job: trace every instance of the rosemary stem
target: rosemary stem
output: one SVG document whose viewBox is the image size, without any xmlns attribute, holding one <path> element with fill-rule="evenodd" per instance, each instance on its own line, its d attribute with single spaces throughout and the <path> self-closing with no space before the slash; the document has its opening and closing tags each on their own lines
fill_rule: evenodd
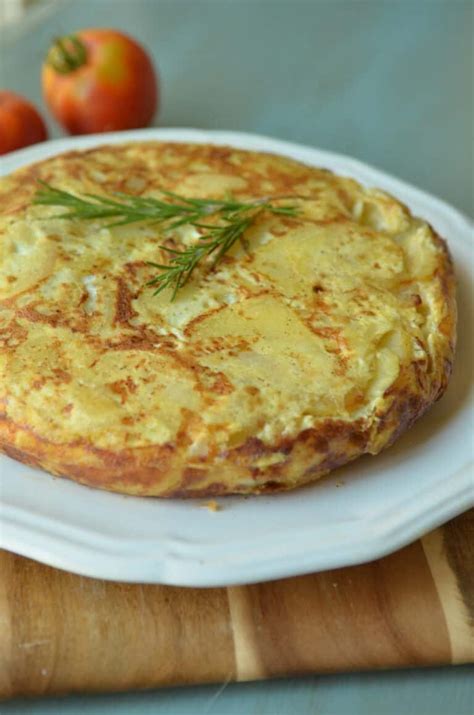
<svg viewBox="0 0 474 715">
<path fill-rule="evenodd" d="M 178 250 L 160 246 L 161 250 L 168 255 L 168 264 L 148 262 L 160 272 L 145 284 L 153 288 L 155 296 L 168 288 L 172 289 L 171 300 L 175 299 L 178 292 L 189 280 L 201 261 L 215 253 L 212 267 L 217 265 L 238 240 L 245 244 L 244 234 L 264 211 L 281 216 L 298 216 L 297 208 L 293 205 L 280 205 L 277 201 L 292 197 L 260 198 L 253 201 L 241 202 L 234 199 L 194 198 L 181 196 L 171 191 L 161 190 L 162 198 L 146 197 L 117 193 L 112 197 L 88 193 L 81 196 L 59 189 L 43 181 L 39 181 L 39 187 L 33 199 L 33 204 L 64 208 L 65 212 L 56 215 L 52 218 L 75 220 L 91 220 L 114 219 L 107 226 L 111 227 L 143 222 L 161 225 L 165 232 L 171 232 L 184 225 L 190 225 L 204 232 L 195 243 Z"/>
</svg>

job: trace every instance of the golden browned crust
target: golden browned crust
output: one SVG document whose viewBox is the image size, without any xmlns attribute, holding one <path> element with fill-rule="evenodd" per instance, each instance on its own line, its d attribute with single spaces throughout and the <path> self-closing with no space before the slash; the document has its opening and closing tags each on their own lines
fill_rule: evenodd
<svg viewBox="0 0 474 715">
<path fill-rule="evenodd" d="M 280 158 L 220 147 L 150 143 L 108 147 L 72 153 L 23 169 L 0 182 L 0 286 L 0 450 L 15 459 L 88 485 L 128 494 L 186 497 L 269 492 L 291 488 L 312 481 L 364 453 L 375 454 L 390 444 L 443 394 L 451 372 L 456 336 L 455 283 L 447 244 L 399 203 L 381 192 L 367 192 L 354 182 Z M 256 237 L 251 254 L 237 253 L 226 258 L 222 275 L 197 276 L 183 300 L 185 319 L 170 313 L 166 298 L 153 301 L 142 287 L 150 256 L 140 254 L 132 234 L 121 235 L 135 257 L 113 255 L 92 243 L 96 263 L 83 266 L 78 242 L 66 224 L 55 221 L 31 245 L 20 230 L 52 214 L 30 204 L 37 177 L 77 190 L 151 192 L 161 187 L 198 195 L 220 196 L 230 189 L 238 196 L 287 195 L 318 197 L 304 215 L 311 228 L 299 236 L 298 221 L 286 219 L 267 227 L 273 242 L 290 240 L 295 232 L 295 253 L 314 233 L 315 250 L 354 235 L 361 265 L 374 258 L 363 252 L 366 245 L 377 255 L 369 270 L 383 273 L 382 279 L 356 276 L 353 289 L 344 291 L 337 275 L 321 270 L 301 292 L 279 286 L 285 272 L 270 280 L 268 271 L 280 260 L 267 252 L 268 241 Z M 262 324 L 261 311 L 280 310 L 298 323 L 298 333 L 289 334 L 281 395 L 271 385 L 261 388 L 261 375 L 249 368 L 240 382 L 237 367 L 242 355 L 278 357 L 271 326 Z M 292 355 L 291 342 L 299 340 L 312 351 L 312 339 L 317 349 L 312 362 L 332 373 L 320 375 L 336 407 L 322 392 L 319 403 L 297 393 L 289 371 L 293 359 L 304 373 L 306 347 Z M 166 384 L 156 382 L 160 369 L 181 385 L 178 399 L 173 395 L 158 420 L 155 434 L 148 425 L 147 406 L 158 389 L 166 400 Z M 105 297 L 99 308 L 89 305 L 91 297 L 83 278 L 92 272 L 110 277 L 113 287 L 99 283 Z M 36 274 L 29 277 L 7 242 L 36 251 Z M 355 312 L 374 349 L 364 354 L 350 323 Z M 352 367 L 358 361 L 371 361 L 379 376 L 375 386 L 368 367 L 362 378 Z M 288 412 L 291 429 L 279 423 L 279 414 L 294 397 L 294 410 Z M 88 361 L 79 367 L 70 359 L 84 350 Z M 308 394 L 317 388 L 311 368 L 305 388 Z M 229 284 L 237 297 L 234 308 L 225 301 Z M 109 362 L 99 370 L 100 361 L 114 354 L 121 367 Z M 61 270 L 66 277 L 59 289 L 53 279 Z M 390 258 L 401 263 L 396 275 L 391 273 Z M 378 309 L 385 328 L 377 333 Z M 23 362 L 25 369 L 20 376 L 13 363 Z M 243 321 L 256 321 L 253 334 Z M 100 384 L 105 398 L 92 394 Z M 282 400 L 270 410 L 268 401 Z"/>
</svg>

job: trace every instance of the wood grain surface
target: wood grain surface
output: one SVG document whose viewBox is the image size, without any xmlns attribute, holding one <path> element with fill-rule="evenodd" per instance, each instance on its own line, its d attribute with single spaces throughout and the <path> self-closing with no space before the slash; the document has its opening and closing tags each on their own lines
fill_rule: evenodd
<svg viewBox="0 0 474 715">
<path fill-rule="evenodd" d="M 195 589 L 106 582 L 70 574 L 3 551 L 0 555 L 0 697 L 73 692 L 122 691 L 163 685 L 258 679 L 298 674 L 474 662 L 474 511 L 470 511 L 397 553 L 365 565 L 260 584 L 227 588 Z"/>
</svg>

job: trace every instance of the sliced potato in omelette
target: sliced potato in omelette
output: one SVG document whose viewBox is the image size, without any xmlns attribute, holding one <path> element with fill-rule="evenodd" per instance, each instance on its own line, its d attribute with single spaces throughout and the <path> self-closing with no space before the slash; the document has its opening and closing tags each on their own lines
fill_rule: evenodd
<svg viewBox="0 0 474 715">
<path fill-rule="evenodd" d="M 14 458 L 91 486 L 137 495 L 188 496 L 266 492 L 299 486 L 362 454 L 376 454 L 412 424 L 445 391 L 454 354 L 456 315 L 453 272 L 446 245 L 424 221 L 413 217 L 403 205 L 380 191 L 363 189 L 357 182 L 280 157 L 216 146 L 149 142 L 108 146 L 61 155 L 20 170 L 0 180 L 0 450 Z M 172 302 L 169 289 L 155 297 L 147 283 L 157 272 L 148 262 L 165 262 L 163 229 L 150 222 L 111 227 L 105 220 L 60 220 L 56 208 L 32 204 L 40 179 L 71 193 L 111 196 L 118 191 L 156 197 L 163 188 L 187 197 L 218 198 L 290 200 L 299 209 L 296 217 L 261 212 L 245 234 L 245 244 L 236 244 L 215 268 L 204 261 Z M 200 239 L 196 227 L 182 226 L 173 233 L 175 245 L 191 245 Z"/>
</svg>

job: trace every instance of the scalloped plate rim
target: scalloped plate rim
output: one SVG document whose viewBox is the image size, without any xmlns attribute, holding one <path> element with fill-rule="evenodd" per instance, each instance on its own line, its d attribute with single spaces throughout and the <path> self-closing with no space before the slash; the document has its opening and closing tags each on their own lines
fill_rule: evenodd
<svg viewBox="0 0 474 715">
<path fill-rule="evenodd" d="M 238 553 L 248 544 L 249 537 L 227 543 L 228 551 L 208 540 L 194 542 L 179 538 L 179 527 L 174 535 L 158 535 L 154 538 L 132 537 L 120 531 L 113 536 L 83 526 L 80 511 L 75 524 L 53 515 L 38 515 L 26 502 L 22 507 L 19 486 L 15 493 L 19 506 L 2 499 L 0 507 L 0 546 L 59 568 L 98 578 L 135 582 L 162 583 L 185 586 L 220 586 L 292 576 L 319 570 L 347 566 L 378 558 L 401 547 L 474 505 L 472 462 L 460 468 L 461 475 L 454 482 L 448 474 L 431 487 L 439 487 L 440 494 L 435 498 L 427 492 L 419 502 L 398 518 L 387 519 L 387 510 L 378 511 L 369 522 L 362 517 L 342 520 L 319 549 L 309 550 L 302 537 L 321 535 L 317 528 L 306 525 L 295 534 L 281 533 L 273 549 L 267 548 L 246 556 Z M 437 213 L 439 220 L 455 226 L 456 234 L 467 236 L 472 229 L 472 221 L 442 200 L 362 162 L 340 154 L 253 134 L 238 132 L 167 128 L 143 130 L 59 139 L 28 147 L 3 157 L 0 174 L 5 174 L 16 168 L 64 151 L 109 143 L 149 139 L 206 142 L 279 153 L 316 165 L 327 166 L 340 173 L 354 176 L 364 183 L 382 187 L 426 208 L 429 213 Z M 0 456 L 0 477 L 15 471 L 16 462 Z M 344 546 L 344 524 L 349 522 L 359 530 L 350 543 Z M 95 491 L 73 483 L 72 488 L 80 490 L 86 502 L 94 499 Z M 289 536 L 295 539 L 285 554 L 273 555 Z M 72 483 L 54 479 L 55 484 L 66 493 Z M 221 529 L 225 532 L 225 508 L 226 500 L 222 500 L 224 521 Z M 341 505 L 345 501 L 341 491 Z M 21 474 L 16 481 L 21 484 Z"/>
</svg>

